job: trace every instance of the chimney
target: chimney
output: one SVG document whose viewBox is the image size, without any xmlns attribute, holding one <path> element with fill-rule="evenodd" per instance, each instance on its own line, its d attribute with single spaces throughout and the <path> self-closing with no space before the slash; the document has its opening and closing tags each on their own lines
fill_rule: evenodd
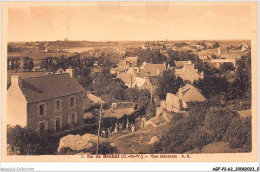
<svg viewBox="0 0 260 172">
<path fill-rule="evenodd" d="M 218 54 L 221 55 L 221 50 L 219 46 L 218 50 Z"/>
<path fill-rule="evenodd" d="M 71 77 L 74 78 L 74 70 L 72 69 L 66 69 L 66 73 L 70 74 Z"/>
<path fill-rule="evenodd" d="M 13 75 L 15 76 L 11 76 L 11 86 L 18 86 L 21 84 L 21 80 L 22 82 L 21 76 L 19 76 Z"/>
<path fill-rule="evenodd" d="M 167 69 L 166 62 L 162 63 L 164 64 L 165 69 Z"/>
<path fill-rule="evenodd" d="M 157 72 L 159 76 L 160 74 L 160 69 L 158 67 Z"/>
<path fill-rule="evenodd" d="M 144 63 L 144 68 L 145 68 L 147 64 L 146 63 L 145 61 Z"/>
</svg>

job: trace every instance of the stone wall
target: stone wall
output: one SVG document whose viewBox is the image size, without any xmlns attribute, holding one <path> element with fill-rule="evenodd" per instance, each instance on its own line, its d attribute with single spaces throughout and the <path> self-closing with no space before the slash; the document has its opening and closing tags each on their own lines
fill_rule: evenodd
<svg viewBox="0 0 260 172">
<path fill-rule="evenodd" d="M 77 123 L 82 125 L 83 121 L 83 93 L 78 93 L 76 94 L 67 96 L 48 100 L 42 102 L 32 103 L 27 104 L 27 112 L 28 116 L 27 121 L 27 128 L 31 130 L 39 131 L 39 123 L 42 121 L 46 121 L 48 126 L 48 130 L 56 130 L 56 119 L 57 117 L 61 117 L 61 128 L 67 125 L 68 123 L 68 116 L 73 113 L 77 113 Z M 46 113 L 43 114 L 45 115 L 39 115 L 39 105 L 44 102 Z M 55 101 L 57 100 L 61 100 L 61 110 L 59 111 L 55 110 Z M 75 106 L 70 108 L 69 104 L 70 98 L 71 96 L 75 96 Z"/>
</svg>

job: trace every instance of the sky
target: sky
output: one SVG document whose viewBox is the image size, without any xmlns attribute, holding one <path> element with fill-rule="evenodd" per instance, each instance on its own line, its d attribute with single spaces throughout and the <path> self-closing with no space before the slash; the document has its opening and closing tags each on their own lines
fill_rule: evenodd
<svg viewBox="0 0 260 172">
<path fill-rule="evenodd" d="M 228 5 L 195 5 L 191 3 L 189 5 L 162 3 L 150 3 L 146 3 L 138 4 L 116 3 L 112 5 L 107 3 L 103 3 L 92 5 L 72 6 L 68 5 L 58 6 L 12 6 L 8 8 L 8 41 L 48 41 L 63 40 L 67 38 L 71 40 L 106 41 L 143 40 L 199 40 L 222 39 L 248 39 L 253 31 L 251 6 L 247 5 L 232 4 Z"/>
</svg>

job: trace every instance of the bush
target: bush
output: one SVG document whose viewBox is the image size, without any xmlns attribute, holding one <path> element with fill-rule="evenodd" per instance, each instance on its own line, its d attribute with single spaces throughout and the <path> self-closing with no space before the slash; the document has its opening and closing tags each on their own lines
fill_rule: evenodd
<svg viewBox="0 0 260 172">
<path fill-rule="evenodd" d="M 62 130 L 66 130 L 70 129 L 70 125 L 69 124 L 65 124 L 67 125 L 62 126 Z"/>
<path fill-rule="evenodd" d="M 173 116 L 170 124 L 170 128 L 168 132 L 163 135 L 159 142 L 154 144 L 154 145 L 151 149 L 151 153 L 184 153 L 191 150 L 196 149 L 200 150 L 206 145 L 215 142 L 229 142 L 231 148 L 241 148 L 237 151 L 244 152 L 250 152 L 252 148 L 251 118 L 244 118 L 240 117 L 237 113 L 228 109 L 215 105 L 214 101 L 206 101 L 201 103 L 194 103 L 190 104 L 190 109 L 189 116 Z"/>
<path fill-rule="evenodd" d="M 9 144 L 11 150 L 14 150 L 18 148 L 19 151 L 17 153 L 19 152 L 19 154 L 24 155 L 31 155 L 48 154 L 51 152 L 47 152 L 44 148 L 49 145 L 49 141 L 46 134 L 37 133 L 33 131 L 29 131 L 22 127 L 17 125 L 17 126 L 12 127 L 10 126 L 7 127 L 7 144 Z"/>
<path fill-rule="evenodd" d="M 252 143 L 251 139 L 252 135 L 251 130 L 251 118 L 247 118 L 243 119 L 239 118 L 234 118 L 231 122 L 230 126 L 228 127 L 226 135 L 224 139 L 224 140 L 229 142 L 231 148 L 240 148 L 247 147 L 246 152 L 250 152 L 251 151 L 250 147 Z"/>
<path fill-rule="evenodd" d="M 156 115 L 156 107 L 153 103 L 152 105 L 148 105 L 146 108 L 146 113 L 145 114 L 146 120 L 148 120 L 152 118 Z"/>
</svg>

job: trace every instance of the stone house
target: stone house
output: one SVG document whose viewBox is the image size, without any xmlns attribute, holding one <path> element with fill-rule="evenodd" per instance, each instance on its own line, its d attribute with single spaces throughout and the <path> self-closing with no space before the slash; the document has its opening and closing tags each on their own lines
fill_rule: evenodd
<svg viewBox="0 0 260 172">
<path fill-rule="evenodd" d="M 166 69 L 166 65 L 165 61 L 163 64 L 154 64 L 143 62 L 143 63 L 140 67 L 140 72 L 139 77 L 143 77 L 158 76 L 164 72 L 167 68 Z"/>
<path fill-rule="evenodd" d="M 57 131 L 55 132 L 61 131 L 63 127 L 71 127 L 82 124 L 83 120 L 83 89 L 78 82 L 74 77 L 74 73 L 73 69 L 67 69 L 65 74 L 54 74 L 37 77 L 27 78 L 22 79 L 20 76 L 11 76 L 11 85 L 7 92 L 7 116 L 8 124 L 13 125 L 19 125 L 28 129 L 36 131 L 41 132 L 48 130 Z"/>
<path fill-rule="evenodd" d="M 201 102 L 206 100 L 206 98 L 202 95 L 201 90 L 200 90 L 197 88 L 189 84 L 184 85 L 186 86 L 181 87 L 175 95 L 181 100 L 182 100 L 182 107 L 186 108 L 188 107 L 186 103 L 193 102 Z"/>
<path fill-rule="evenodd" d="M 181 78 L 185 81 L 185 80 L 190 82 L 191 83 L 192 83 L 197 80 L 201 78 L 202 80 L 204 76 L 202 71 L 200 74 L 197 68 L 196 70 L 194 64 L 190 61 L 177 61 L 175 62 L 176 66 L 175 69 L 175 73 L 176 77 L 180 77 Z"/>
<path fill-rule="evenodd" d="M 165 109 L 171 112 L 180 112 L 182 107 L 181 101 L 179 97 L 175 96 L 174 94 L 168 93 L 167 92 L 165 104 Z"/>
</svg>

